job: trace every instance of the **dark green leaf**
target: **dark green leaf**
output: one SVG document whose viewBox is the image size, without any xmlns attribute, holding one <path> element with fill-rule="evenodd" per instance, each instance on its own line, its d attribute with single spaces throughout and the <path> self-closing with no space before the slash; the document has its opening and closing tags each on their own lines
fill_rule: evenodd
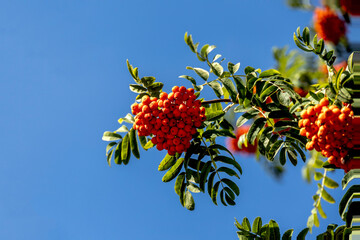
<svg viewBox="0 0 360 240">
<path fill-rule="evenodd" d="M 208 194 L 211 196 L 213 186 L 213 182 L 216 172 L 214 172 L 210 174 L 208 181 Z"/>
<path fill-rule="evenodd" d="M 193 85 L 197 85 L 196 81 L 193 77 L 185 75 L 181 75 L 180 77 L 179 75 L 179 78 L 183 78 L 189 80 Z"/>
<path fill-rule="evenodd" d="M 111 142 L 107 145 L 106 150 L 106 156 L 108 156 L 108 153 L 111 148 L 117 143 L 115 142 Z"/>
<path fill-rule="evenodd" d="M 237 185 L 232 181 L 226 178 L 222 178 L 224 179 L 221 179 L 221 181 L 227 184 L 234 192 L 237 196 L 239 195 L 240 191 Z"/>
<path fill-rule="evenodd" d="M 211 68 L 214 74 L 219 77 L 223 74 L 223 67 L 217 62 L 215 62 L 211 64 Z"/>
<path fill-rule="evenodd" d="M 122 142 L 121 151 L 121 160 L 126 166 L 129 161 L 130 157 L 130 140 L 129 133 L 127 133 L 124 137 Z"/>
<path fill-rule="evenodd" d="M 255 218 L 255 219 L 252 225 L 252 232 L 254 232 L 254 233 L 259 235 L 260 233 L 260 232 L 262 225 L 262 219 L 259 217 Z"/>
<path fill-rule="evenodd" d="M 291 229 L 287 230 L 284 234 L 283 233 L 282 240 L 291 240 L 291 238 L 293 233 L 293 229 Z"/>
<path fill-rule="evenodd" d="M 279 240 L 280 240 L 281 235 L 280 234 L 280 230 L 278 225 L 274 220 L 270 220 L 269 225 L 270 239 Z"/>
<path fill-rule="evenodd" d="M 297 240 L 305 240 L 305 238 L 309 230 L 309 228 L 307 228 L 303 229 L 299 234 L 298 233 Z"/>
<path fill-rule="evenodd" d="M 229 62 L 228 65 L 228 69 L 231 74 L 235 74 L 239 69 L 240 65 L 240 63 L 238 63 L 234 65 L 233 63 Z"/>
<path fill-rule="evenodd" d="M 220 182 L 218 180 L 218 183 L 217 181 L 211 189 L 211 198 L 214 204 L 217 205 L 217 198 L 218 190 Z"/>
<path fill-rule="evenodd" d="M 130 147 L 133 154 L 138 160 L 140 157 L 139 149 L 137 140 L 136 135 L 136 131 L 132 128 L 130 131 Z"/>
<path fill-rule="evenodd" d="M 237 102 L 237 93 L 234 85 L 232 81 L 228 78 L 221 78 L 220 81 L 222 82 L 226 89 L 228 91 L 231 98 L 234 103 Z"/>
<path fill-rule="evenodd" d="M 280 152 L 280 156 L 279 160 L 281 165 L 285 165 L 286 161 L 286 148 L 282 148 Z"/>
<path fill-rule="evenodd" d="M 162 90 L 164 84 L 159 82 L 156 82 L 152 84 L 147 87 L 149 91 L 153 92 L 157 92 L 161 91 L 161 88 Z"/>
<path fill-rule="evenodd" d="M 242 174 L 242 170 L 239 164 L 239 163 L 235 162 L 237 161 L 229 157 L 223 156 L 216 156 L 214 159 L 214 161 L 218 161 L 229 164 L 233 165 L 239 172 L 241 174 Z"/>
<path fill-rule="evenodd" d="M 200 189 L 205 190 L 205 186 L 207 179 L 209 172 L 210 174 L 211 166 L 211 161 L 210 161 L 206 163 L 205 164 L 201 171 L 200 178 Z"/>
<path fill-rule="evenodd" d="M 221 111 L 212 112 L 208 114 L 206 114 L 206 121 L 214 121 L 221 118 L 221 117 L 225 115 L 225 112 L 221 110 Z"/>
<path fill-rule="evenodd" d="M 294 166 L 298 165 L 297 164 L 297 156 L 296 152 L 292 149 L 290 148 L 286 148 L 287 154 L 289 159 Z"/>
<path fill-rule="evenodd" d="M 274 161 L 273 160 L 276 155 L 280 150 L 283 144 L 283 140 L 277 140 L 276 142 L 272 144 L 270 149 L 267 155 L 267 156 L 270 161 Z"/>
<path fill-rule="evenodd" d="M 260 113 L 257 110 L 253 109 L 252 109 L 248 111 L 238 118 L 237 123 L 236 121 L 236 126 L 239 127 L 241 126 L 249 120 L 258 115 Z"/>
<path fill-rule="evenodd" d="M 145 136 L 138 136 L 139 138 L 140 143 L 142 147 L 146 150 L 148 150 L 144 148 L 147 143 L 147 140 Z"/>
<path fill-rule="evenodd" d="M 216 171 L 220 172 L 224 172 L 228 174 L 230 176 L 237 176 L 235 177 L 240 178 L 238 174 L 233 170 L 229 168 L 225 167 L 221 167 Z"/>
<path fill-rule="evenodd" d="M 117 164 L 121 164 L 122 163 L 121 158 L 121 152 L 122 142 L 120 141 L 117 146 L 115 150 L 114 162 Z"/>
<path fill-rule="evenodd" d="M 254 122 L 249 129 L 249 131 L 247 133 L 247 139 L 248 139 L 250 144 L 254 145 L 255 141 L 256 140 L 259 133 L 263 128 L 265 126 L 266 120 L 265 118 L 257 118 Z"/>
<path fill-rule="evenodd" d="M 111 165 L 111 159 L 114 151 L 113 150 L 115 149 L 112 149 L 107 156 L 107 162 L 110 167 Z"/>
<path fill-rule="evenodd" d="M 205 138 L 210 138 L 214 136 L 224 136 L 229 137 L 236 138 L 235 134 L 231 131 L 227 129 L 209 129 L 211 130 L 207 130 L 201 135 Z"/>
</svg>

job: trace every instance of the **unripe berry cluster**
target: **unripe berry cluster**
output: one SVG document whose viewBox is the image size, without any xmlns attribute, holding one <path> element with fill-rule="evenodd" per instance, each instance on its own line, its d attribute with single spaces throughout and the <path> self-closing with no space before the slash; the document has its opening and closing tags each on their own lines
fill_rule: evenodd
<svg viewBox="0 0 360 240">
<path fill-rule="evenodd" d="M 350 108 L 345 106 L 341 110 L 335 105 L 328 106 L 329 102 L 327 98 L 323 98 L 319 104 L 309 107 L 301 113 L 301 120 L 299 120 L 298 124 L 300 128 L 300 135 L 305 136 L 311 140 L 306 145 L 306 149 L 311 150 L 315 149 L 317 151 L 322 153 L 322 155 L 328 158 L 329 163 L 344 169 L 346 168 L 345 156 L 346 157 L 349 149 L 353 148 L 352 137 L 353 129 L 352 122 L 353 112 Z"/>
<path fill-rule="evenodd" d="M 142 103 L 135 103 L 131 106 L 132 112 L 135 116 L 135 121 L 133 128 L 138 131 L 138 136 L 147 136 L 152 135 L 151 141 L 159 151 L 164 149 L 167 150 L 169 155 L 185 152 L 190 147 L 190 142 L 197 130 L 206 119 L 205 112 L 205 108 L 201 106 L 201 100 L 196 100 L 196 96 L 194 93 L 194 89 L 189 88 L 174 86 L 171 93 L 161 92 L 159 98 L 154 97 L 150 97 L 146 95 L 142 97 Z"/>
</svg>

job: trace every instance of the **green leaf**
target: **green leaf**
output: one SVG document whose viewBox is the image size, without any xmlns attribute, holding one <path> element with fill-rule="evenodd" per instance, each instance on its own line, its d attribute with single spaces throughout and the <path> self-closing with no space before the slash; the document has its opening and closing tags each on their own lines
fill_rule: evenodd
<svg viewBox="0 0 360 240">
<path fill-rule="evenodd" d="M 122 142 L 120 141 L 116 147 L 115 152 L 114 160 L 115 164 L 119 164 L 120 165 L 122 163 L 121 158 L 121 150 Z"/>
<path fill-rule="evenodd" d="M 111 165 L 111 159 L 114 151 L 112 149 L 107 156 L 107 162 L 110 167 Z"/>
<path fill-rule="evenodd" d="M 176 162 L 166 173 L 163 177 L 162 180 L 164 182 L 168 182 L 175 178 L 179 173 L 182 167 L 183 161 L 184 163 L 184 158 L 179 158 Z"/>
<path fill-rule="evenodd" d="M 238 118 L 237 123 L 236 121 L 236 126 L 239 127 L 241 126 L 249 120 L 258 115 L 260 113 L 257 110 L 253 109 L 252 109 L 248 111 Z"/>
<path fill-rule="evenodd" d="M 160 163 L 158 167 L 158 171 L 163 171 L 168 169 L 174 165 L 176 161 L 176 158 L 175 157 L 168 154 L 167 154 L 164 158 Z"/>
<path fill-rule="evenodd" d="M 220 80 L 223 84 L 227 91 L 228 91 L 231 98 L 233 102 L 237 102 L 237 93 L 234 85 L 232 81 L 228 78 L 221 78 Z"/>
<path fill-rule="evenodd" d="M 234 76 L 233 78 L 236 85 L 236 88 L 239 94 L 239 99 L 243 99 L 245 96 L 245 94 L 246 90 L 242 80 L 241 77 L 237 76 Z"/>
<path fill-rule="evenodd" d="M 183 78 L 189 80 L 193 85 L 197 85 L 196 81 L 193 77 L 185 75 L 181 75 L 180 77 L 179 75 L 179 78 Z"/>
<path fill-rule="evenodd" d="M 129 132 L 128 127 L 127 129 L 126 125 L 123 125 L 114 132 Z"/>
<path fill-rule="evenodd" d="M 294 166 L 298 165 L 297 164 L 297 155 L 295 151 L 290 148 L 286 148 L 286 151 L 289 159 Z"/>
<path fill-rule="evenodd" d="M 218 119 L 219 119 L 225 115 L 225 112 L 221 110 L 222 111 L 214 111 L 207 114 L 206 115 L 206 121 L 214 121 Z"/>
<path fill-rule="evenodd" d="M 210 174 L 211 166 L 211 161 L 207 162 L 206 163 L 202 169 L 201 171 L 200 178 L 200 189 L 205 190 L 205 186 L 207 179 L 209 172 Z"/>
<path fill-rule="evenodd" d="M 218 190 L 220 182 L 219 180 L 218 183 L 217 181 L 211 189 L 211 198 L 214 204 L 217 205 L 217 198 Z"/>
<path fill-rule="evenodd" d="M 238 63 L 234 65 L 233 63 L 229 62 L 228 65 L 228 69 L 231 74 L 235 74 L 239 69 L 240 65 L 240 63 Z"/>
<path fill-rule="evenodd" d="M 322 179 L 323 178 L 323 174 L 319 172 L 315 172 L 314 176 L 314 180 L 318 181 Z"/>
<path fill-rule="evenodd" d="M 270 220 L 269 225 L 270 239 L 279 240 L 280 240 L 281 234 L 280 236 L 280 231 L 279 226 L 274 220 Z"/>
<path fill-rule="evenodd" d="M 250 144 L 254 145 L 256 140 L 259 133 L 263 128 L 265 126 L 266 120 L 265 118 L 257 118 L 254 122 L 249 129 L 249 131 L 247 133 L 247 139 L 249 140 Z"/>
<path fill-rule="evenodd" d="M 184 205 L 187 209 L 191 211 L 195 209 L 195 203 L 191 193 L 188 191 L 186 191 L 184 197 Z"/>
<path fill-rule="evenodd" d="M 322 189 L 322 198 L 326 201 L 330 203 L 335 203 L 335 201 L 333 197 L 323 188 Z"/>
<path fill-rule="evenodd" d="M 206 81 L 209 77 L 209 72 L 201 68 L 193 68 L 193 69 L 197 75 L 199 75 L 202 79 Z"/>
<path fill-rule="evenodd" d="M 239 175 L 233 170 L 229 168 L 225 167 L 221 167 L 216 171 L 220 172 L 224 172 L 228 174 L 230 176 L 235 176 L 240 179 Z"/>
<path fill-rule="evenodd" d="M 138 136 L 141 146 L 144 148 L 147 143 L 147 140 L 145 136 Z M 146 148 L 145 150 L 147 150 Z"/>
<path fill-rule="evenodd" d="M 254 232 L 254 233 L 259 235 L 260 233 L 260 232 L 262 225 L 262 219 L 259 217 L 255 218 L 255 219 L 252 225 L 252 232 Z"/>
<path fill-rule="evenodd" d="M 108 153 L 111 148 L 117 143 L 115 142 L 111 142 L 107 145 L 106 150 L 106 156 L 108 156 Z"/>
<path fill-rule="evenodd" d="M 282 240 L 291 240 L 291 238 L 293 233 L 293 229 L 291 229 L 287 230 L 284 234 L 283 233 Z"/>
<path fill-rule="evenodd" d="M 291 102 L 291 97 L 289 93 L 280 91 L 278 98 L 279 101 L 281 105 L 288 107 L 289 107 L 289 106 Z"/>
<path fill-rule="evenodd" d="M 147 150 L 155 146 L 152 142 L 153 141 L 148 141 L 144 147 L 142 147 L 146 150 Z"/>
<path fill-rule="evenodd" d="M 275 75 L 279 75 L 281 74 L 278 70 L 274 69 L 270 69 L 268 70 L 267 70 L 263 72 L 259 75 L 259 78 L 267 78 Z"/>
<path fill-rule="evenodd" d="M 260 99 L 263 103 L 266 99 L 268 97 L 275 93 L 276 90 L 278 90 L 278 87 L 274 85 L 270 85 L 270 86 L 266 88 L 266 89 L 261 92 Z"/>
<path fill-rule="evenodd" d="M 303 33 L 302 36 L 303 40 L 306 45 L 309 45 L 310 41 L 310 32 L 308 27 L 306 27 L 303 29 Z"/>
<path fill-rule="evenodd" d="M 222 98 L 220 97 L 224 94 L 223 93 L 220 83 L 218 83 L 215 79 L 214 81 L 208 82 L 208 85 L 213 89 L 215 93 L 218 98 Z"/>
<path fill-rule="evenodd" d="M 214 173 L 211 173 L 208 179 L 208 188 L 207 186 L 208 193 L 210 196 L 211 198 L 211 193 L 213 185 L 213 182 L 216 172 L 212 172 Z"/>
<path fill-rule="evenodd" d="M 142 78 L 141 79 L 142 85 L 143 83 L 145 87 L 147 87 L 151 85 L 155 82 L 156 78 L 151 76 L 146 76 Z"/>
<path fill-rule="evenodd" d="M 225 147 L 221 145 L 217 144 L 213 144 L 208 147 L 211 151 L 212 150 L 215 149 L 225 151 L 231 155 L 234 160 L 235 160 L 234 156 L 233 155 L 230 150 L 229 150 Z"/>
<path fill-rule="evenodd" d="M 180 196 L 181 192 L 182 185 L 184 184 L 185 180 L 185 173 L 183 172 L 179 174 L 177 178 L 174 186 L 174 191 L 175 189 L 176 194 Z"/>
<path fill-rule="evenodd" d="M 217 62 L 215 62 L 211 64 L 211 68 L 214 74 L 219 77 L 223 74 L 223 67 Z"/>
<path fill-rule="evenodd" d="M 232 181 L 226 178 L 222 178 L 224 179 L 221 179 L 221 181 L 227 184 L 234 192 L 237 196 L 240 194 L 240 191 L 237 185 Z"/>
<path fill-rule="evenodd" d="M 121 135 L 108 131 L 104 132 L 102 139 L 104 141 L 114 141 L 122 139 Z"/>
<path fill-rule="evenodd" d="M 140 158 L 140 154 L 137 140 L 136 135 L 136 131 L 132 128 L 130 131 L 130 147 L 132 152 L 134 156 L 138 159 Z"/>
<path fill-rule="evenodd" d="M 248 66 L 244 69 L 245 74 L 249 74 L 255 71 L 255 68 Z"/>
<path fill-rule="evenodd" d="M 141 86 L 141 85 L 134 84 L 130 84 L 129 87 L 132 92 L 139 93 L 146 93 L 147 91 L 147 89 L 146 88 Z"/>
<path fill-rule="evenodd" d="M 285 165 L 286 161 L 286 148 L 282 148 L 280 152 L 280 155 L 279 160 L 281 165 Z"/>
<path fill-rule="evenodd" d="M 119 124 L 122 124 L 122 122 L 125 122 L 133 124 L 135 121 L 134 117 L 129 113 L 123 118 L 119 118 L 118 120 Z"/>
<path fill-rule="evenodd" d="M 129 133 L 127 133 L 124 137 L 122 142 L 121 151 L 121 159 L 124 164 L 127 165 L 128 161 L 129 163 L 130 155 L 130 140 Z"/>
<path fill-rule="evenodd" d="M 309 230 L 309 228 L 307 228 L 303 229 L 299 234 L 298 233 L 297 240 L 305 240 L 305 238 Z"/>
<path fill-rule="evenodd" d="M 187 184 L 187 189 L 192 192 L 194 193 L 198 193 L 201 192 L 200 188 L 194 184 L 190 182 L 190 183 Z"/>
<path fill-rule="evenodd" d="M 223 156 L 216 156 L 214 159 L 215 162 L 218 161 L 228 164 L 230 164 L 234 166 L 239 172 L 241 174 L 242 174 L 242 170 L 240 164 L 236 162 L 237 161 L 229 157 Z"/>
<path fill-rule="evenodd" d="M 327 216 L 323 210 L 321 204 L 321 202 L 319 202 L 317 206 L 317 209 L 321 217 L 325 219 L 326 217 L 327 219 Z"/>
<path fill-rule="evenodd" d="M 251 225 L 249 220 L 247 219 L 249 218 L 244 217 L 246 218 L 243 218 L 242 224 L 241 224 L 244 230 L 249 231 L 251 231 Z"/>
<path fill-rule="evenodd" d="M 271 161 L 273 161 L 274 158 L 280 150 L 284 142 L 282 141 L 284 140 L 277 140 L 276 142 L 272 144 L 270 149 L 267 154 L 268 159 Z"/>
<path fill-rule="evenodd" d="M 127 59 L 126 61 L 128 69 L 135 82 L 139 84 L 141 83 L 137 75 L 138 75 L 138 69 L 136 68 L 134 69 Z"/>
<path fill-rule="evenodd" d="M 152 84 L 147 87 L 149 91 L 153 92 L 157 92 L 161 91 L 161 88 L 162 90 L 164 84 L 159 82 L 156 82 Z"/>
</svg>

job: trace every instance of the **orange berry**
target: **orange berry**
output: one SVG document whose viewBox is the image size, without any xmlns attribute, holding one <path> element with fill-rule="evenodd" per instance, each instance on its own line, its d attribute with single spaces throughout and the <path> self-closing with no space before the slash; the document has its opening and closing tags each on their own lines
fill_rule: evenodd
<svg viewBox="0 0 360 240">
<path fill-rule="evenodd" d="M 330 101 L 326 98 L 324 98 L 320 100 L 319 104 L 322 106 L 328 106 L 329 102 Z"/>
<path fill-rule="evenodd" d="M 307 114 L 310 116 L 314 115 L 315 113 L 314 107 L 312 106 L 311 106 L 307 108 Z"/>
<path fill-rule="evenodd" d="M 301 118 L 305 119 L 309 117 L 309 116 L 307 112 L 307 110 L 303 110 L 300 116 L 301 116 Z"/>
<path fill-rule="evenodd" d="M 148 105 L 151 101 L 149 96 L 148 95 L 144 95 L 142 98 L 142 102 L 144 105 Z"/>
<path fill-rule="evenodd" d="M 178 86 L 174 86 L 172 89 L 172 92 L 175 93 L 179 91 L 179 87 Z"/>
</svg>

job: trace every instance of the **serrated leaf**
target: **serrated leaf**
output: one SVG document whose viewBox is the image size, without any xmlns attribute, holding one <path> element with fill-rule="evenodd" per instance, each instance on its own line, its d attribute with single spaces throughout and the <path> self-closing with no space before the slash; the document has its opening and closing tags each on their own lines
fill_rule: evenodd
<svg viewBox="0 0 360 240">
<path fill-rule="evenodd" d="M 179 158 L 176 162 L 166 173 L 163 177 L 162 180 L 164 182 L 168 182 L 175 178 L 179 173 L 182 167 L 183 161 L 184 163 L 184 158 Z"/>
<path fill-rule="evenodd" d="M 168 169 L 174 165 L 176 161 L 176 158 L 175 157 L 168 154 L 167 154 L 160 163 L 158 167 L 158 171 L 163 171 Z"/>
<path fill-rule="evenodd" d="M 104 141 L 114 141 L 122 139 L 121 135 L 108 131 L 104 132 L 102 139 Z"/>
</svg>

